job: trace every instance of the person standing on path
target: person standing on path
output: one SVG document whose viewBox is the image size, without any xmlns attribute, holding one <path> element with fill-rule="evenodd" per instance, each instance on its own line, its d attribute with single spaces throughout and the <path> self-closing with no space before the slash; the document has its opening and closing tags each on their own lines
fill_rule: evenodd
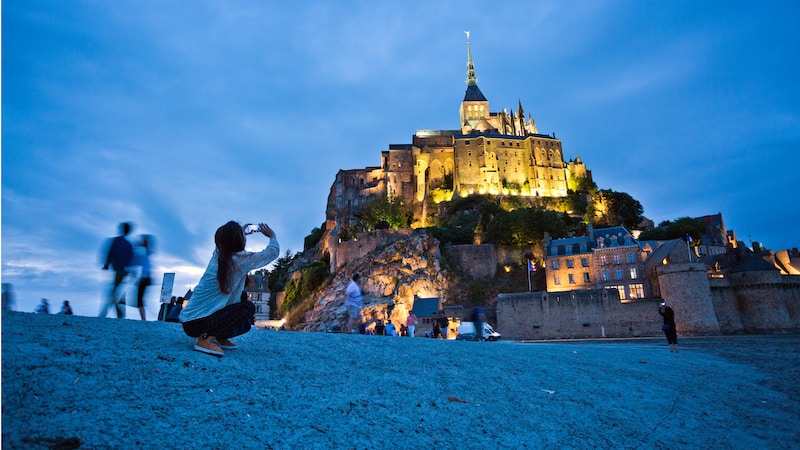
<svg viewBox="0 0 800 450">
<path fill-rule="evenodd" d="M 348 315 L 348 333 L 356 333 L 361 318 L 362 296 L 362 290 L 359 284 L 360 277 L 360 273 L 354 273 L 347 286 L 345 294 L 345 305 Z"/>
<path fill-rule="evenodd" d="M 132 231 L 132 226 L 129 222 L 124 222 L 119 225 L 120 236 L 113 238 L 110 246 L 103 266 L 103 270 L 108 270 L 110 266 L 115 272 L 114 279 L 107 298 L 101 307 L 99 317 L 104 318 L 106 317 L 109 307 L 115 307 L 118 318 L 124 318 L 124 306 L 119 304 L 117 293 L 120 286 L 123 282 L 128 273 L 128 267 L 131 263 L 133 258 L 133 247 L 126 237 Z"/>
<path fill-rule="evenodd" d="M 242 301 L 241 296 L 247 274 L 251 271 L 265 266 L 279 257 L 280 249 L 274 231 L 264 222 L 253 228 L 249 223 L 243 227 L 233 220 L 218 228 L 215 234 L 215 249 L 205 272 L 179 316 L 184 331 L 189 337 L 198 338 L 193 348 L 200 352 L 217 356 L 224 356 L 223 349 L 233 350 L 238 346 L 229 339 L 247 333 L 251 328 L 252 319 L 255 313 L 255 304 L 246 300 Z M 261 252 L 250 252 L 245 250 L 246 234 L 259 232 L 270 239 L 269 244 Z"/>
<path fill-rule="evenodd" d="M 447 340 L 448 338 L 449 319 L 443 310 L 439 314 L 438 321 L 441 334 L 443 339 Z"/>
<path fill-rule="evenodd" d="M 670 352 L 678 352 L 677 332 L 676 327 L 674 314 L 674 310 L 664 302 L 659 308 L 658 312 L 663 318 L 663 322 L 662 329 L 670 347 Z"/>
<path fill-rule="evenodd" d="M 414 337 L 416 325 L 418 324 L 418 320 L 415 314 L 411 311 L 408 316 L 406 321 L 407 333 L 409 337 Z"/>
</svg>

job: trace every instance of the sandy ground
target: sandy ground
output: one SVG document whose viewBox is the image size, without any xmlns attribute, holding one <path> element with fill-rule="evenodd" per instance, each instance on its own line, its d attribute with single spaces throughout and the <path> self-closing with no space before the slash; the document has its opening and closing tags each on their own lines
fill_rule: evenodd
<svg viewBox="0 0 800 450">
<path fill-rule="evenodd" d="M 195 352 L 178 324 L 6 312 L 2 317 L 2 448 L 73 448 L 315 448 L 355 449 L 627 448 L 800 448 L 800 376 L 800 336 L 746 337 L 680 339 L 681 353 L 670 353 L 664 339 L 533 343 L 503 342 L 490 343 L 256 330 L 235 339 L 241 347 L 219 358 Z"/>
</svg>

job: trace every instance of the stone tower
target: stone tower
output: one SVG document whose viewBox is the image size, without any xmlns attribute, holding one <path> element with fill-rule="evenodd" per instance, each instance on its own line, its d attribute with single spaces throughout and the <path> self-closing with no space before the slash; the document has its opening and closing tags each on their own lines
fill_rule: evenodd
<svg viewBox="0 0 800 450">
<path fill-rule="evenodd" d="M 680 262 L 657 267 L 657 274 L 661 292 L 661 296 L 674 311 L 677 330 L 679 334 L 720 334 L 720 326 L 716 316 L 705 264 L 696 262 Z"/>
</svg>

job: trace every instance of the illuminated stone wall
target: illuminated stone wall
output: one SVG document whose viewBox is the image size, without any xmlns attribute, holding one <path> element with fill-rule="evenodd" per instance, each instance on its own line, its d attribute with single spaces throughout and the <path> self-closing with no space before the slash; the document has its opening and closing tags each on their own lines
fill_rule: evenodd
<svg viewBox="0 0 800 450">
<path fill-rule="evenodd" d="M 549 293 L 545 292 L 529 293 L 501 294 L 497 297 L 497 330 L 505 337 L 516 339 L 549 339 L 582 338 L 622 337 L 656 336 L 661 334 L 662 317 L 657 312 L 660 299 L 648 299 L 630 303 L 621 303 L 613 290 L 595 289 L 562 293 Z"/>
</svg>

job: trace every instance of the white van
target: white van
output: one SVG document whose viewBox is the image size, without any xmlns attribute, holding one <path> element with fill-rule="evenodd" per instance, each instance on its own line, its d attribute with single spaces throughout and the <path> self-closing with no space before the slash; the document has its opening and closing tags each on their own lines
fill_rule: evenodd
<svg viewBox="0 0 800 450">
<path fill-rule="evenodd" d="M 456 338 L 458 340 L 476 340 L 476 335 L 475 324 L 472 322 L 462 322 L 458 327 L 458 332 Z M 483 325 L 483 331 L 482 340 L 487 341 L 496 341 L 501 338 L 501 334 L 494 330 L 488 323 L 484 322 Z"/>
</svg>

